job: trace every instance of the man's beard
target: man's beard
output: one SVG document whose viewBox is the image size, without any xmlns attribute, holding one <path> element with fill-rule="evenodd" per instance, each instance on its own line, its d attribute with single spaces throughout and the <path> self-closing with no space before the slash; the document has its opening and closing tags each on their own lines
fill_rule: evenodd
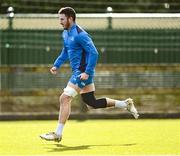
<svg viewBox="0 0 180 156">
<path fill-rule="evenodd" d="M 70 22 L 68 20 L 64 28 L 64 30 L 68 30 L 70 27 Z"/>
</svg>

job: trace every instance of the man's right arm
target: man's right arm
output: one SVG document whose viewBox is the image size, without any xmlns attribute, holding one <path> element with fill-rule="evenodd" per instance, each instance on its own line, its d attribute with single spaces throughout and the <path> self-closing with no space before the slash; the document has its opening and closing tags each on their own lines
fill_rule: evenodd
<svg viewBox="0 0 180 156">
<path fill-rule="evenodd" d="M 68 60 L 68 56 L 67 52 L 65 48 L 63 48 L 60 55 L 58 56 L 54 63 L 52 69 L 51 67 L 50 71 L 52 74 L 56 74 L 57 73 L 57 69 L 60 68 L 61 65 L 67 60 Z"/>
</svg>

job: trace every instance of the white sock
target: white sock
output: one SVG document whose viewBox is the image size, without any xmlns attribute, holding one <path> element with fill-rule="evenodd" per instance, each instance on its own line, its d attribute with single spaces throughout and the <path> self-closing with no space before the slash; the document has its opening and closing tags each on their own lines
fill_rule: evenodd
<svg viewBox="0 0 180 156">
<path fill-rule="evenodd" d="M 64 128 L 64 124 L 60 123 L 58 123 L 56 130 L 56 134 L 62 136 L 63 128 Z"/>
<path fill-rule="evenodd" d="M 127 107 L 127 103 L 125 101 L 121 101 L 117 100 L 115 102 L 115 107 L 122 108 L 126 108 Z"/>
</svg>

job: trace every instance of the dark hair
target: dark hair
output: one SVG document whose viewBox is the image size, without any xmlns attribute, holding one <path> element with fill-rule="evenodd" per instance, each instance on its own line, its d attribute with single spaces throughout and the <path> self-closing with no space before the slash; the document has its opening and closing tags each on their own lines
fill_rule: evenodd
<svg viewBox="0 0 180 156">
<path fill-rule="evenodd" d="M 70 17 L 72 17 L 74 22 L 75 22 L 76 18 L 76 13 L 74 9 L 70 7 L 65 7 L 61 8 L 58 12 L 58 14 L 65 14 L 65 16 Z"/>
</svg>

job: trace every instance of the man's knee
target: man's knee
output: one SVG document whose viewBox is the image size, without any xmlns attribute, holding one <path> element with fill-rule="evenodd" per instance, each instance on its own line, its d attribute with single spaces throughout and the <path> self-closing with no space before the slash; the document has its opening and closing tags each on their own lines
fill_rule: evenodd
<svg viewBox="0 0 180 156">
<path fill-rule="evenodd" d="M 69 86 L 68 85 L 65 89 L 64 87 L 64 91 L 59 98 L 60 103 L 68 102 L 69 101 L 78 94 L 77 91 L 73 88 Z"/>
<path fill-rule="evenodd" d="M 94 92 L 88 92 L 90 93 L 85 93 L 81 94 L 82 100 L 88 105 L 95 109 L 100 108 L 105 108 L 107 106 L 107 102 L 105 98 L 100 99 L 96 99 L 94 95 Z"/>
<path fill-rule="evenodd" d="M 66 103 L 72 100 L 70 99 L 73 98 L 66 95 L 67 94 L 62 93 L 59 98 L 59 101 L 61 105 Z"/>
</svg>

